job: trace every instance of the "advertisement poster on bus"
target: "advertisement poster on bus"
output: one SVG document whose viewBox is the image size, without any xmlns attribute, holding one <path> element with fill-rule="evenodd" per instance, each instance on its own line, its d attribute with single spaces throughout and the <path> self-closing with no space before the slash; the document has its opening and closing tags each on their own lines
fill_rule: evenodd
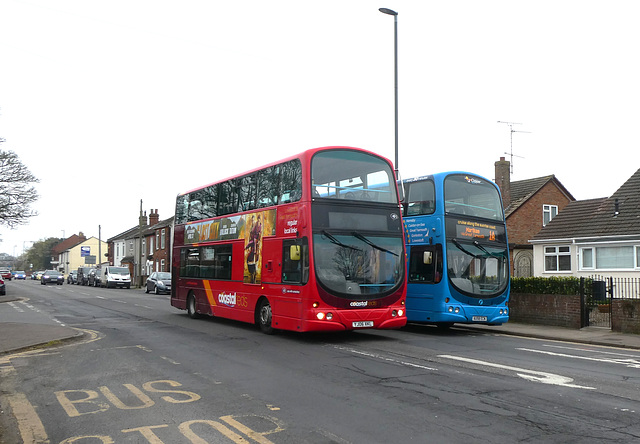
<svg viewBox="0 0 640 444">
<path fill-rule="evenodd" d="M 185 229 L 185 244 L 193 244 L 224 240 L 244 240 L 244 283 L 261 284 L 262 246 L 262 238 L 276 235 L 276 210 L 272 209 L 248 214 L 227 217 L 188 225 Z"/>
<path fill-rule="evenodd" d="M 246 226 L 252 219 L 255 220 L 259 217 L 263 225 L 262 236 L 271 236 L 275 235 L 275 230 L 276 210 L 273 209 L 249 214 L 219 218 L 219 219 L 189 224 L 185 229 L 185 244 L 193 244 L 213 241 L 226 240 L 239 240 L 245 238 Z"/>
</svg>

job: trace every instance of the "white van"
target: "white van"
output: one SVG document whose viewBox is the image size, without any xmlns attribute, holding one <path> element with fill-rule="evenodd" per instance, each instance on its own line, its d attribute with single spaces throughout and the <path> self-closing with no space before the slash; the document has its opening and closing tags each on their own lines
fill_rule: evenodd
<svg viewBox="0 0 640 444">
<path fill-rule="evenodd" d="M 101 274 L 100 285 L 107 288 L 118 287 L 130 288 L 131 284 L 131 277 L 130 272 L 128 267 L 102 266 L 101 270 Z"/>
</svg>

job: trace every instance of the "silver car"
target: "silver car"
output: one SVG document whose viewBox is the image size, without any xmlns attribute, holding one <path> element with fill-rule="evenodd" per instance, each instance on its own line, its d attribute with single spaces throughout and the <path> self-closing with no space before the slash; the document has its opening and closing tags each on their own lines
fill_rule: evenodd
<svg viewBox="0 0 640 444">
<path fill-rule="evenodd" d="M 156 294 L 166 293 L 169 294 L 171 293 L 171 274 L 168 272 L 154 272 L 147 278 L 146 282 L 145 293 L 153 292 Z"/>
</svg>

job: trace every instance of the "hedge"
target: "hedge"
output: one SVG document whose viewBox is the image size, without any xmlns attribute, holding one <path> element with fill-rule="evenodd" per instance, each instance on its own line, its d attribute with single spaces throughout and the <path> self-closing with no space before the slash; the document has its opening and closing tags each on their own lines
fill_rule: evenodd
<svg viewBox="0 0 640 444">
<path fill-rule="evenodd" d="M 511 293 L 541 294 L 570 295 L 579 295 L 581 290 L 581 280 L 584 280 L 583 286 L 585 293 L 590 296 L 592 288 L 592 278 L 560 277 L 548 277 L 550 278 L 534 277 L 523 278 L 511 277 Z"/>
</svg>

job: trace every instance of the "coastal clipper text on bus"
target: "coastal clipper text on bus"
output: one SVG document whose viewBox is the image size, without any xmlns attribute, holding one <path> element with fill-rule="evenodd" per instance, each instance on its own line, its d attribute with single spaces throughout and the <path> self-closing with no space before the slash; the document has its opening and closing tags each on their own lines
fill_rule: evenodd
<svg viewBox="0 0 640 444">
<path fill-rule="evenodd" d="M 407 316 L 409 322 L 431 323 L 447 328 L 455 323 L 476 323 L 498 325 L 508 321 L 508 302 L 510 287 L 510 275 L 506 226 L 499 189 L 494 183 L 480 176 L 461 172 L 449 172 L 420 177 L 403 181 L 406 198 L 403 207 L 407 253 L 408 257 Z"/>
<path fill-rule="evenodd" d="M 271 333 L 276 329 L 296 331 L 335 331 L 368 328 L 399 328 L 406 324 L 404 301 L 406 288 L 405 255 L 398 191 L 392 165 L 387 159 L 361 149 L 345 147 L 326 147 L 308 150 L 298 155 L 234 177 L 181 194 L 177 197 L 173 248 L 171 304 L 194 317 L 204 314 L 257 324 L 264 333 Z"/>
</svg>

